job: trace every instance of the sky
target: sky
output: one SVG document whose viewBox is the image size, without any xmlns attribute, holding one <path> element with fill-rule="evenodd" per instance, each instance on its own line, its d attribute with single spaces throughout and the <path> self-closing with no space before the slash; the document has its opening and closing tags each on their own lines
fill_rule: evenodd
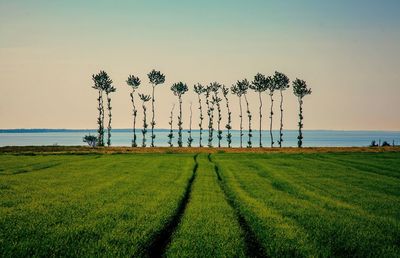
<svg viewBox="0 0 400 258">
<path fill-rule="evenodd" d="M 0 0 L 0 128 L 60 128 L 81 129 L 96 128 L 97 110 L 97 93 L 92 87 L 91 75 L 104 69 L 111 77 L 117 90 L 112 96 L 113 128 L 130 128 L 132 124 L 132 111 L 129 94 L 130 90 L 125 81 L 130 73 L 142 79 L 138 92 L 150 94 L 151 88 L 146 74 L 154 68 L 166 74 L 166 83 L 156 87 L 156 128 L 167 128 L 170 109 L 177 99 L 170 90 L 172 84 L 179 81 L 188 83 L 190 90 L 183 98 L 183 120 L 186 128 L 191 102 L 193 106 L 194 128 L 198 125 L 197 100 L 192 88 L 195 83 L 207 84 L 214 81 L 230 86 L 238 80 L 246 78 L 251 81 L 258 72 L 271 76 L 276 70 L 285 73 L 292 81 L 297 78 L 304 79 L 312 90 L 312 94 L 304 98 L 304 129 L 349 130 L 400 130 L 400 1 L 341 0 L 333 1 L 303 0 L 272 1 L 263 0 L 241 1 L 237 0 L 203 1 L 166 0 L 118 1 L 4 0 Z M 290 87 L 284 94 L 284 127 L 295 130 L 298 120 L 298 103 Z M 258 98 L 255 92 L 249 92 L 248 96 L 254 119 L 253 124 L 257 127 Z M 232 95 L 229 100 L 233 110 L 233 127 L 238 128 L 238 98 Z M 269 96 L 264 93 L 263 128 L 269 128 L 268 114 Z M 279 94 L 275 95 L 274 129 L 279 129 Z M 138 120 L 140 125 L 143 112 L 140 107 Z"/>
</svg>

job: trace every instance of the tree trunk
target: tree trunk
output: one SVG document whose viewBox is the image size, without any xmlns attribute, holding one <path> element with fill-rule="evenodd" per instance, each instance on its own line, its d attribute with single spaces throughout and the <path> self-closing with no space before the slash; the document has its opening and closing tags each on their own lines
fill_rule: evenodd
<svg viewBox="0 0 400 258">
<path fill-rule="evenodd" d="M 200 94 L 198 94 L 199 108 L 200 115 L 199 130 L 199 147 L 203 147 L 202 144 L 202 133 L 203 129 L 202 126 L 203 122 L 202 124 L 203 118 L 202 107 L 201 98 Z"/>
<path fill-rule="evenodd" d="M 104 146 L 104 127 L 105 115 L 104 106 L 103 95 L 101 98 L 101 129 L 102 127 L 101 134 L 101 146 Z"/>
<path fill-rule="evenodd" d="M 155 137 L 154 133 L 155 119 L 155 107 L 154 109 L 155 102 L 154 93 L 155 89 L 155 85 L 153 85 L 152 88 L 152 113 L 151 130 L 151 147 L 155 147 L 154 142 Z"/>
<path fill-rule="evenodd" d="M 228 114 L 228 120 L 226 125 L 227 133 L 227 138 L 228 148 L 232 147 L 231 146 L 231 141 L 232 143 L 231 136 L 232 136 L 230 131 L 231 129 L 231 112 L 230 110 L 229 101 L 226 95 L 224 95 L 226 102 L 226 106 Z"/>
<path fill-rule="evenodd" d="M 299 148 L 303 147 L 302 146 L 302 141 L 303 137 L 302 132 L 303 125 L 302 121 L 303 119 L 302 110 L 303 112 L 302 107 L 303 101 L 301 97 L 299 97 L 299 127 L 298 145 Z"/>
<path fill-rule="evenodd" d="M 103 125 L 102 121 L 103 113 L 102 115 L 103 109 L 103 105 L 102 92 L 103 91 L 99 90 L 98 103 L 98 107 L 99 115 L 97 120 L 98 126 L 98 139 L 97 144 L 98 146 L 102 146 L 104 145 L 103 138 Z"/>
<path fill-rule="evenodd" d="M 170 131 L 169 136 L 168 134 L 169 139 L 168 143 L 170 147 L 173 147 L 172 141 L 173 135 L 173 115 L 175 104 L 173 104 L 173 106 L 171 110 L 170 117 L 170 123 L 169 121 L 170 127 Z"/>
<path fill-rule="evenodd" d="M 179 108 L 178 125 L 178 146 L 181 147 L 182 147 L 182 99 L 180 94 L 179 96 Z"/>
<path fill-rule="evenodd" d="M 244 147 L 243 146 L 242 144 L 243 132 L 243 123 L 242 108 L 241 95 L 239 98 L 240 114 L 240 148 Z"/>
<path fill-rule="evenodd" d="M 130 95 L 131 96 L 131 100 L 133 108 L 133 134 L 132 147 L 137 147 L 137 146 L 136 139 L 137 141 L 136 132 L 136 120 L 137 112 L 134 100 L 134 90 L 133 90 Z"/>
<path fill-rule="evenodd" d="M 210 147 L 210 141 L 211 133 L 210 129 L 211 125 L 211 117 L 210 119 L 211 115 L 210 112 L 211 112 L 209 100 L 209 96 L 207 94 L 206 97 L 206 104 L 207 108 L 208 124 L 208 140 L 207 138 L 208 143 L 208 147 Z"/>
<path fill-rule="evenodd" d="M 189 130 L 188 134 L 189 132 L 188 143 L 188 147 L 192 147 L 191 146 L 193 140 L 192 135 L 192 103 L 190 103 L 190 113 L 189 126 Z"/>
<path fill-rule="evenodd" d="M 208 113 L 209 122 L 208 125 L 209 134 L 208 141 L 208 147 L 212 148 L 213 134 L 214 129 L 213 126 L 213 116 L 214 104 L 210 105 L 209 96 L 207 96 L 206 103 L 207 103 Z"/>
<path fill-rule="evenodd" d="M 209 142 L 209 147 L 213 147 L 213 136 L 214 130 L 213 126 L 214 118 L 214 103 L 212 103 L 211 108 L 211 115 L 210 119 L 211 123 L 210 126 L 211 124 L 210 133 L 211 131 Z"/>
<path fill-rule="evenodd" d="M 143 111 L 144 115 L 143 120 L 143 128 L 142 132 L 143 136 L 142 143 L 142 147 L 146 147 L 146 136 L 148 124 L 147 125 L 146 112 L 146 108 L 144 100 L 142 106 L 143 107 Z"/>
<path fill-rule="evenodd" d="M 273 115 L 273 93 L 268 94 L 270 95 L 271 104 L 270 107 L 270 132 L 271 144 L 271 148 L 273 147 L 274 143 L 272 131 Z"/>
<path fill-rule="evenodd" d="M 262 102 L 261 91 L 258 92 L 259 96 L 259 104 L 260 102 L 259 109 L 259 146 L 260 148 L 263 147 L 262 144 L 262 108 L 263 104 Z"/>
<path fill-rule="evenodd" d="M 280 90 L 280 94 L 281 98 L 280 103 L 280 137 L 279 141 L 278 141 L 280 149 L 282 147 L 283 137 L 283 132 L 282 134 L 283 126 L 283 94 L 282 90 Z"/>
<path fill-rule="evenodd" d="M 249 109 L 249 106 L 246 94 L 244 94 L 245 99 L 246 103 L 248 119 L 248 143 L 247 148 L 251 148 L 252 146 L 251 137 L 252 137 L 251 120 L 252 117 Z"/>
<path fill-rule="evenodd" d="M 109 117 L 108 121 L 107 134 L 108 132 L 107 143 L 108 148 L 111 144 L 111 128 L 112 116 L 111 109 L 112 111 L 111 104 L 111 97 L 110 99 L 108 92 L 107 95 L 107 100 L 108 116 Z"/>
<path fill-rule="evenodd" d="M 218 145 L 219 149 L 221 147 L 222 131 L 220 126 L 222 118 L 221 111 L 220 102 L 217 93 L 215 93 L 215 100 L 217 105 L 218 115 L 217 129 L 218 129 Z"/>
</svg>

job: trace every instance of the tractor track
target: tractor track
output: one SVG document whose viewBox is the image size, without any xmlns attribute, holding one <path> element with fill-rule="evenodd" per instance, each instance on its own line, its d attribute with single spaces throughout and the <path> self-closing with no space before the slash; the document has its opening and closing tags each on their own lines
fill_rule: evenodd
<svg viewBox="0 0 400 258">
<path fill-rule="evenodd" d="M 220 174 L 218 165 L 213 161 L 211 157 L 211 153 L 208 154 L 208 159 L 213 165 L 218 181 L 219 185 L 221 189 L 224 194 L 225 198 L 234 211 L 238 222 L 243 233 L 245 242 L 246 252 L 247 257 L 269 257 L 255 235 L 250 226 L 241 212 L 238 206 L 233 198 L 229 196 L 227 191 L 227 187 L 222 178 Z"/>
<path fill-rule="evenodd" d="M 180 201 L 177 210 L 161 231 L 157 233 L 145 250 L 146 257 L 163 257 L 168 245 L 171 242 L 172 236 L 177 229 L 181 221 L 186 209 L 188 203 L 190 199 L 192 188 L 193 183 L 196 177 L 196 173 L 198 168 L 198 163 L 197 158 L 198 154 L 193 156 L 195 164 L 193 168 L 192 175 L 189 180 L 185 190 L 184 196 Z"/>
</svg>

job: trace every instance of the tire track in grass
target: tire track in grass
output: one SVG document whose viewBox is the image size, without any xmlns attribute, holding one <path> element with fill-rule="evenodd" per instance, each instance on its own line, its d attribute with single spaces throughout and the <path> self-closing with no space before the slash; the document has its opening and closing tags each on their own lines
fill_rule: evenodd
<svg viewBox="0 0 400 258">
<path fill-rule="evenodd" d="M 254 164 L 254 173 L 259 179 L 253 177 L 252 180 L 257 181 L 264 179 L 273 188 L 275 193 L 268 198 L 261 196 L 255 192 L 250 194 L 251 186 L 246 191 L 255 198 L 267 202 L 267 206 L 272 207 L 284 217 L 292 220 L 306 231 L 312 237 L 311 240 L 316 242 L 311 246 L 318 252 L 310 256 L 369 256 L 374 249 L 373 256 L 385 256 L 390 253 L 389 249 L 380 249 L 379 242 L 374 240 L 375 236 L 381 242 L 394 243 L 390 236 L 396 236 L 396 229 L 391 230 L 386 219 L 380 220 L 362 210 L 358 210 L 350 205 L 347 207 L 341 203 L 337 203 L 332 199 L 326 196 L 316 194 L 308 189 L 300 183 L 300 186 L 290 179 L 293 173 L 289 167 L 285 168 L 287 173 L 280 173 L 273 170 L 271 164 L 248 161 L 238 168 L 234 166 L 232 168 L 237 171 Z M 267 189 L 268 185 L 258 185 L 258 189 Z M 278 180 L 279 185 L 273 185 L 274 179 Z M 370 249 L 366 251 L 365 246 L 369 245 Z M 386 232 L 388 236 L 384 236 L 381 232 Z M 309 171 L 305 170 L 304 175 L 307 175 Z M 380 225 L 381 229 L 377 229 L 376 225 Z M 371 219 L 370 226 L 366 223 Z M 275 190 L 283 192 L 278 194 Z M 278 196 L 283 196 L 280 201 Z M 264 177 L 267 173 L 270 177 Z M 367 243 L 367 245 L 359 244 L 361 243 Z M 391 228 L 396 227 L 396 223 Z M 374 232 L 370 238 L 371 232 Z M 300 256 L 305 256 L 304 253 Z"/>
<path fill-rule="evenodd" d="M 149 257 L 163 257 L 164 254 L 168 245 L 171 241 L 173 233 L 175 232 L 177 228 L 180 223 L 188 203 L 190 198 L 193 183 L 195 179 L 198 167 L 198 163 L 197 159 L 198 155 L 197 153 L 193 158 L 195 163 L 193 169 L 192 175 L 189 180 L 185 190 L 183 198 L 179 201 L 178 207 L 175 213 L 160 232 L 158 232 L 146 249 L 145 253 Z"/>
<path fill-rule="evenodd" d="M 208 157 L 209 162 L 213 164 L 214 170 L 218 179 L 218 183 L 228 203 L 232 208 L 234 210 L 241 229 L 244 234 L 245 243 L 246 249 L 246 255 L 249 257 L 269 257 L 249 225 L 238 207 L 233 199 L 228 195 L 225 183 L 223 181 L 221 176 L 219 172 L 219 168 L 215 162 L 214 163 L 211 157 L 211 153 L 209 152 Z"/>
</svg>

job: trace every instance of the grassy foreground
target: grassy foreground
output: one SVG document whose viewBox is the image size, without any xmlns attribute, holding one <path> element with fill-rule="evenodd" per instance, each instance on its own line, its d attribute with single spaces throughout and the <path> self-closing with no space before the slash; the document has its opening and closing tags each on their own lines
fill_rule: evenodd
<svg viewBox="0 0 400 258">
<path fill-rule="evenodd" d="M 286 153 L 203 153 L 159 153 L 155 154 L 145 153 L 109 154 L 82 152 L 55 153 L 49 150 L 40 152 L 26 151 L 21 153 L 3 150 L 0 159 L 0 256 L 24 257 L 29 256 L 133 256 L 137 257 L 156 256 L 179 257 L 333 257 L 353 256 L 364 257 L 400 257 L 400 153 L 394 149 L 390 151 L 368 152 L 364 150 L 348 152 L 307 151 L 298 153 L 291 150 Z"/>
</svg>

